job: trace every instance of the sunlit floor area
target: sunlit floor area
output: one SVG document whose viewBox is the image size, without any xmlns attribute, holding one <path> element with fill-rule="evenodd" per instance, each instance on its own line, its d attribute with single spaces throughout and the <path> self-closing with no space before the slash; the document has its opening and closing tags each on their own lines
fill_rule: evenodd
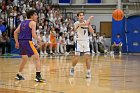
<svg viewBox="0 0 140 93">
<path fill-rule="evenodd" d="M 45 83 L 38 83 L 34 81 L 35 75 L 35 65 L 31 57 L 29 60 L 23 72 L 23 74 L 25 78 L 25 80 L 21 81 L 17 81 L 15 78 L 16 74 L 18 71 L 19 66 L 21 58 L 19 57 L 1 57 L 0 60 L 0 93 L 140 93 L 140 56 L 138 55 L 121 55 L 123 56 L 116 55 L 113 57 L 109 55 L 93 55 L 95 56 L 90 56 L 91 60 L 91 69 L 92 75 L 91 79 L 86 79 L 86 65 L 83 56 L 80 56 L 79 62 L 77 65 L 76 64 L 74 77 L 70 77 L 69 73 L 69 69 L 70 69 L 73 56 L 42 56 L 41 59 L 42 66 L 41 73 L 43 78 L 47 80 L 47 82 Z"/>
</svg>

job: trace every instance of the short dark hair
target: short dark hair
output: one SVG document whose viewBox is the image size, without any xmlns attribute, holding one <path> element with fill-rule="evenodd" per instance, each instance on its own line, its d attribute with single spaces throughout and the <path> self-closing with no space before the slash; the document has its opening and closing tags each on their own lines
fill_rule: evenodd
<svg viewBox="0 0 140 93">
<path fill-rule="evenodd" d="M 77 14 L 78 18 L 80 14 L 83 13 L 84 15 L 84 12 L 78 12 Z"/>
<path fill-rule="evenodd" d="M 120 33 L 117 33 L 117 37 L 119 35 L 120 37 Z"/>
<path fill-rule="evenodd" d="M 30 17 L 34 15 L 34 13 L 37 13 L 36 10 L 28 10 L 26 13 L 27 19 L 32 18 Z"/>
</svg>

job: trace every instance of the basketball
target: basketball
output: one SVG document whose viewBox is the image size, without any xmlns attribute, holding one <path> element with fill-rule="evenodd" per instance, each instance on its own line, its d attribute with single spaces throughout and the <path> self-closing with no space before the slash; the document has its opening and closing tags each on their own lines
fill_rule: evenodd
<svg viewBox="0 0 140 93">
<path fill-rule="evenodd" d="M 117 9 L 113 11 L 112 16 L 114 20 L 118 21 L 122 20 L 124 16 L 124 12 L 122 10 L 118 9 Z"/>
</svg>

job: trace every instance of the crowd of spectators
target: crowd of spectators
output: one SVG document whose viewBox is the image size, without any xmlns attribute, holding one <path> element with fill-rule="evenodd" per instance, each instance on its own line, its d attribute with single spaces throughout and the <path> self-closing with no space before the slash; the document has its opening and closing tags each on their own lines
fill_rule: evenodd
<svg viewBox="0 0 140 93">
<path fill-rule="evenodd" d="M 41 55 L 45 54 L 46 56 L 48 53 L 59 54 L 68 54 L 74 51 L 75 40 L 75 36 L 74 27 L 73 25 L 76 20 L 77 19 L 70 16 L 64 17 L 63 18 L 61 11 L 58 7 L 56 8 L 54 7 L 50 4 L 48 4 L 48 0 L 2 0 L 2 2 L 0 2 L 0 26 L 0 42 L 2 49 L 2 54 L 6 53 L 5 52 L 5 47 L 8 47 L 8 51 L 6 52 L 10 53 L 11 49 L 10 48 L 10 39 L 8 38 L 13 38 L 13 35 L 14 31 L 22 21 L 26 19 L 26 11 L 33 9 L 37 11 L 38 15 L 37 29 L 36 32 L 38 36 L 38 37 L 42 39 L 42 43 L 40 44 L 35 40 L 33 38 L 34 43 L 37 47 Z M 90 34 L 89 32 L 89 36 L 91 51 L 92 54 L 97 53 L 103 52 L 107 52 L 108 50 L 107 46 L 108 47 L 105 43 L 105 35 L 100 36 L 100 34 L 98 33 Z M 99 45 L 102 44 L 102 46 L 100 49 Z"/>
</svg>

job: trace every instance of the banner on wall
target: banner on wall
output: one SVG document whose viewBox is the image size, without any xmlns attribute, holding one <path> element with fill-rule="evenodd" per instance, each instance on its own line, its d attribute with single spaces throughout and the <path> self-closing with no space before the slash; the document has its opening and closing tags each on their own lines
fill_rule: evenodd
<svg viewBox="0 0 140 93">
<path fill-rule="evenodd" d="M 71 0 L 59 0 L 59 3 L 70 4 L 71 2 Z"/>
<path fill-rule="evenodd" d="M 101 3 L 102 0 L 87 0 L 87 3 Z"/>
</svg>

